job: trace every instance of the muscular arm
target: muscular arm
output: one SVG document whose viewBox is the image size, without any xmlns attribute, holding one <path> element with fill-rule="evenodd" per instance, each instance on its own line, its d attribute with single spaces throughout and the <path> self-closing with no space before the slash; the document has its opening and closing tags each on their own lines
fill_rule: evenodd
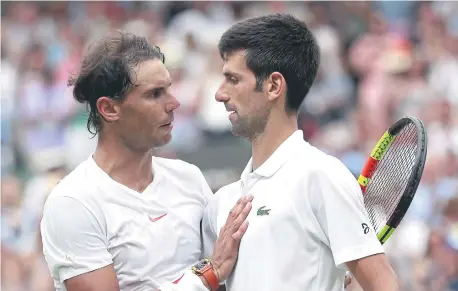
<svg viewBox="0 0 458 291">
<path fill-rule="evenodd" d="M 352 261 L 346 263 L 347 267 L 360 285 L 364 291 L 399 291 L 400 289 L 396 276 L 388 261 L 387 257 L 383 253 L 370 256 Z"/>
<path fill-rule="evenodd" d="M 118 291 L 120 290 L 115 271 L 112 265 L 110 265 L 100 269 L 74 277 L 64 281 L 67 291 Z M 184 275 L 178 284 L 174 284 L 170 282 L 163 284 L 159 289 L 163 291 L 206 291 L 210 290 L 206 281 L 202 278 L 196 276 L 190 272 Z"/>
<path fill-rule="evenodd" d="M 67 291 L 118 291 L 120 290 L 116 274 L 114 270 L 113 265 L 111 265 L 86 273 L 77 276 L 64 281 Z"/>
</svg>

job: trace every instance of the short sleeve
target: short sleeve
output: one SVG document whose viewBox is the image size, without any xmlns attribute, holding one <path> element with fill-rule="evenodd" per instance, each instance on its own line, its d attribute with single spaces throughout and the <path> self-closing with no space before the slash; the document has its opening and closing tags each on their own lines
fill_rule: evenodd
<svg viewBox="0 0 458 291">
<path fill-rule="evenodd" d="M 369 219 L 365 208 L 361 191 L 357 181 L 343 164 L 339 164 L 325 172 L 318 171 L 313 174 L 312 181 L 312 190 L 315 201 L 316 209 L 315 215 L 327 239 L 324 243 L 331 249 L 336 266 L 345 268 L 344 263 L 376 254 L 384 252 L 383 248 L 377 238 Z M 366 225 L 370 227 L 370 232 L 365 231 Z"/>
<path fill-rule="evenodd" d="M 103 232 L 102 228 L 93 214 L 78 201 L 70 197 L 59 196 L 50 197 L 46 202 L 43 217 L 41 223 L 41 229 L 43 245 L 43 252 L 52 276 L 61 283 L 70 278 L 99 269 L 112 264 L 112 258 L 107 249 L 106 237 Z"/>
</svg>

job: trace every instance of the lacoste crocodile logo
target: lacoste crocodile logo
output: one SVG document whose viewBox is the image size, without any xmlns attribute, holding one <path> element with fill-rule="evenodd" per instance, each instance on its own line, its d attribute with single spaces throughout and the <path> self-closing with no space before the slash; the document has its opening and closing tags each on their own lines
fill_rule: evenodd
<svg viewBox="0 0 458 291">
<path fill-rule="evenodd" d="M 260 207 L 257 211 L 257 216 L 261 216 L 268 215 L 270 214 L 270 210 L 272 209 L 263 209 L 267 206 L 264 206 Z"/>
</svg>

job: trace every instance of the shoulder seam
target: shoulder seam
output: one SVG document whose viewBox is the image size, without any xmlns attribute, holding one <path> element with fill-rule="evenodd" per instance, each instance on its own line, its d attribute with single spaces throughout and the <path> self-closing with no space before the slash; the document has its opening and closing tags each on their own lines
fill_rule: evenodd
<svg viewBox="0 0 458 291">
<path fill-rule="evenodd" d="M 99 227 L 105 235 L 106 240 L 107 238 L 107 232 L 106 228 L 102 227 L 99 220 L 94 213 L 79 200 L 71 196 L 69 196 L 65 194 L 55 197 L 51 198 L 53 199 L 62 198 L 67 198 L 72 200 L 76 202 L 80 205 L 94 218 L 97 223 Z M 106 243 L 108 243 L 107 240 Z"/>
</svg>

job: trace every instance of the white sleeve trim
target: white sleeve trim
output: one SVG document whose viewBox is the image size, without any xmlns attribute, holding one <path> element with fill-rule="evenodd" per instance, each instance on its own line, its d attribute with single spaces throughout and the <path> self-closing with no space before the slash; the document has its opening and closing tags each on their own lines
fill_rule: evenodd
<svg viewBox="0 0 458 291">
<path fill-rule="evenodd" d="M 61 268 L 59 274 L 60 283 L 64 283 L 64 281 L 80 275 L 88 273 L 103 268 L 112 264 L 111 262 L 107 261 L 96 265 L 96 264 L 91 265 L 91 267 L 86 269 L 77 269 L 69 268 L 67 269 Z"/>
<path fill-rule="evenodd" d="M 341 268 L 346 268 L 346 263 L 352 261 L 370 256 L 372 255 L 385 253 L 381 244 L 369 244 L 365 243 L 367 244 L 360 245 L 344 250 L 339 251 L 334 253 L 335 263 L 336 267 Z"/>
</svg>

